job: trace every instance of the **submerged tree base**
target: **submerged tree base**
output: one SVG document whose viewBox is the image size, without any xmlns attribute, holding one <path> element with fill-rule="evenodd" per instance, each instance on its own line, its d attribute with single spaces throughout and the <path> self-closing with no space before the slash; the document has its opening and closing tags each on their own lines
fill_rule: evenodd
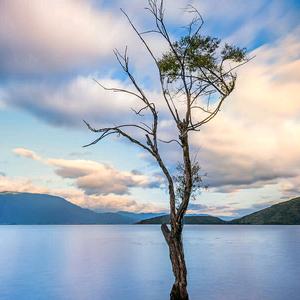
<svg viewBox="0 0 300 300">
<path fill-rule="evenodd" d="M 184 257 L 184 253 L 182 239 L 182 224 L 178 224 L 179 228 L 177 234 L 174 227 L 170 230 L 166 224 L 162 224 L 161 228 L 169 249 L 170 258 L 175 279 L 170 295 L 170 300 L 188 300 L 189 298 L 187 290 L 187 273 L 185 261 Z"/>
<path fill-rule="evenodd" d="M 189 297 L 187 291 L 186 286 L 181 286 L 178 284 L 174 284 L 171 291 L 170 296 L 170 300 L 189 300 Z"/>
</svg>

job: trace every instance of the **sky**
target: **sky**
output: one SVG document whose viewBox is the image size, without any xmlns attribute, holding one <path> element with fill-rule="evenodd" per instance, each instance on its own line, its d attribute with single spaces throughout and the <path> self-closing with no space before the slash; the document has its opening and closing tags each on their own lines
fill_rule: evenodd
<svg viewBox="0 0 300 300">
<path fill-rule="evenodd" d="M 85 0 L 0 0 L 0 191 L 32 192 L 45 193 L 62 196 L 76 204 L 98 211 L 162 212 L 168 210 L 168 198 L 163 178 L 155 162 L 140 149 L 117 137 L 110 137 L 98 144 L 87 148 L 82 147 L 97 138 L 82 122 L 86 120 L 96 127 L 125 123 L 134 118 L 130 108 L 137 107 L 136 99 L 124 95 L 103 90 L 94 79 L 109 87 L 133 88 L 117 63 L 112 50 L 116 48 L 122 50 L 127 46 L 130 59 L 130 67 L 137 80 L 151 99 L 161 99 L 157 74 L 151 59 L 119 9 L 125 10 L 139 29 L 143 31 L 153 28 L 153 21 L 145 9 L 148 1 L 138 0 L 125 1 Z M 182 28 L 192 17 L 183 11 L 186 6 L 192 3 L 200 12 L 204 20 L 203 34 L 208 34 L 247 49 L 249 57 L 256 57 L 238 70 L 238 77 L 234 91 L 228 98 L 218 116 L 191 138 L 191 145 L 203 171 L 207 176 L 203 179 L 209 187 L 201 192 L 191 203 L 189 213 L 200 213 L 221 216 L 236 217 L 300 195 L 300 0 L 250 0 L 193 0 L 165 0 L 167 26 L 174 41 L 179 37 Z M 176 144 L 160 148 L 171 170 L 180 158 Z M 148 35 L 147 40 L 158 57 L 168 48 L 157 35 Z M 163 118 L 160 128 L 162 136 L 169 136 L 174 125 L 169 119 Z M 161 107 L 162 117 L 166 112 L 166 107 Z"/>
</svg>

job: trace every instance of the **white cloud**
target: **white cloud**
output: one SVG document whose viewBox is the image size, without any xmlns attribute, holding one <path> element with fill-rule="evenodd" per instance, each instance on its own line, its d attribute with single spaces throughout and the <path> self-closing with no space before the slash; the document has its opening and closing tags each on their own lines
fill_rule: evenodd
<svg viewBox="0 0 300 300">
<path fill-rule="evenodd" d="M 12 151 L 19 156 L 37 160 L 54 168 L 57 175 L 63 178 L 66 178 L 74 180 L 76 187 L 84 191 L 88 195 L 100 195 L 105 196 L 110 194 L 117 195 L 130 194 L 130 188 L 138 187 L 145 188 L 158 188 L 162 183 L 160 178 L 152 178 L 135 171 L 130 171 L 132 172 L 118 170 L 110 165 L 88 160 L 72 160 L 48 158 L 42 158 L 33 151 L 23 148 L 17 148 Z"/>
<path fill-rule="evenodd" d="M 150 179 L 148 176 L 134 172 L 119 171 L 111 166 L 93 161 L 81 160 L 47 159 L 47 163 L 56 168 L 56 174 L 64 178 L 71 178 L 76 180 L 76 186 L 85 191 L 86 194 L 91 195 L 104 195 L 113 194 L 118 195 L 129 194 L 129 189 L 133 187 L 140 187 L 144 188 L 159 187 L 159 182 Z"/>
<path fill-rule="evenodd" d="M 0 191 L 3 192 L 30 192 L 30 191 L 38 193 L 43 193 L 44 189 L 39 187 L 38 189 L 29 179 L 19 178 L 17 178 L 13 179 L 6 176 L 4 176 L 0 175 Z"/>
<path fill-rule="evenodd" d="M 92 1 L 78 0 L 61 0 L 43 1 L 37 0 L 25 1 L 11 0 L 11 1 L 0 1 L 0 50 L 1 68 L 2 72 L 19 73 L 48 73 L 54 71 L 65 71 L 68 69 L 72 69 L 77 66 L 86 66 L 95 63 L 111 54 L 113 49 L 123 44 L 120 40 L 121 31 L 129 40 L 131 36 L 128 26 L 124 26 L 125 20 L 104 9 L 98 9 L 93 5 Z"/>
<path fill-rule="evenodd" d="M 291 178 L 300 174 L 300 160 L 299 156 L 300 142 L 300 82 L 299 78 L 300 68 L 300 60 L 299 53 L 300 41 L 296 38 L 299 31 L 297 28 L 295 31 L 275 45 L 261 47 L 255 51 L 257 57 L 240 71 L 235 91 L 223 108 L 218 117 L 205 127 L 197 138 L 194 138 L 193 143 L 201 148 L 199 153 L 204 169 L 208 171 L 212 186 L 222 186 L 227 185 L 231 188 L 248 188 L 252 185 L 257 186 L 278 182 L 283 178 Z M 285 73 L 289 74 L 288 80 Z"/>
<path fill-rule="evenodd" d="M 76 70 L 80 67 L 86 68 L 100 69 L 113 59 L 112 49 L 117 48 L 121 49 L 127 44 L 129 48 L 129 52 L 134 58 L 134 64 L 141 66 L 143 70 L 150 68 L 149 57 L 144 55 L 145 51 L 119 9 L 121 7 L 126 10 L 140 29 L 152 29 L 154 21 L 143 9 L 148 2 L 135 0 L 129 1 L 119 0 L 105 5 L 91 0 L 61 0 L 43 1 L 37 0 L 25 1 L 11 0 L 9 1 L 0 1 L 0 73 L 13 75 L 28 74 L 50 74 L 54 72 L 65 72 Z M 291 26 L 292 20 L 296 18 L 291 11 L 287 10 L 288 5 L 277 1 L 266 5 L 265 1 L 254 1 L 249 2 L 232 0 L 220 1 L 215 0 L 195 1 L 179 0 L 177 1 L 165 1 L 167 21 L 171 22 L 171 28 L 174 24 L 182 27 L 191 18 L 190 14 L 184 14 L 183 10 L 190 2 L 197 7 L 207 21 L 207 27 L 215 31 L 214 23 L 218 21 L 219 26 L 223 31 L 227 30 L 231 40 L 242 42 L 247 46 L 263 30 L 263 34 L 277 36 L 286 32 Z M 165 48 L 157 35 L 149 37 L 154 53 L 160 53 Z M 234 33 L 237 21 L 240 28 Z"/>
<path fill-rule="evenodd" d="M 201 132 L 193 137 L 192 141 L 195 151 L 199 151 L 198 156 L 204 172 L 208 173 L 208 183 L 213 187 L 222 187 L 223 191 L 234 190 L 251 186 L 258 187 L 279 181 L 283 178 L 291 178 L 298 175 L 300 171 L 299 151 L 300 147 L 300 94 L 299 85 L 300 61 L 299 56 L 300 50 L 299 27 L 274 45 L 265 45 L 255 50 L 256 58 L 240 70 L 236 88 L 220 113 L 213 121 L 203 128 Z M 135 107 L 136 100 L 117 93 L 105 92 L 89 78 L 80 77 L 54 92 L 49 89 L 44 90 L 34 86 L 19 87 L 17 92 L 11 95 L 10 101 L 34 112 L 39 116 L 58 123 L 67 122 L 71 123 L 84 118 L 99 125 L 118 124 L 120 119 L 124 122 L 130 121 L 130 107 Z M 164 118 L 161 128 L 163 137 L 170 138 L 172 124 Z M 176 162 L 180 157 L 176 153 L 176 149 L 168 147 L 163 148 L 167 158 Z M 121 82 L 110 80 L 101 80 L 108 86 L 127 87 Z M 77 181 L 79 185 L 85 185 L 87 179 L 92 186 L 97 184 L 91 179 L 83 178 Z M 160 99 L 153 91 L 150 95 L 154 99 Z M 121 191 L 123 187 L 117 187 Z M 35 101 L 40 98 L 40 102 Z"/>
<path fill-rule="evenodd" d="M 100 211 L 119 211 L 142 212 L 160 212 L 165 210 L 166 208 L 149 202 L 144 203 L 140 201 L 135 201 L 132 197 L 121 195 L 116 195 L 112 194 L 96 196 L 97 195 L 87 195 L 81 190 L 73 188 L 65 189 L 50 189 L 42 186 L 38 186 L 31 182 L 30 180 L 21 178 L 11 178 L 0 175 L 0 192 L 20 192 L 41 193 L 54 195 L 63 197 L 67 200 L 77 205 L 87 208 Z"/>
<path fill-rule="evenodd" d="M 79 76 L 62 85 L 58 86 L 53 86 L 43 83 L 32 83 L 26 82 L 7 86 L 7 95 L 4 99 L 7 105 L 16 106 L 32 113 L 38 117 L 57 126 L 62 125 L 83 127 L 83 119 L 93 123 L 93 125 L 109 126 L 113 124 L 118 120 L 122 120 L 122 123 L 127 123 L 136 120 L 136 116 L 131 110 L 131 108 L 138 110 L 141 106 L 136 97 L 122 93 L 116 93 L 104 90 L 93 80 L 93 76 L 84 77 Z M 114 87 L 124 89 L 128 89 L 135 92 L 135 89 L 130 85 L 117 80 L 105 78 L 97 78 L 97 80 L 107 87 Z M 157 98 L 156 94 L 147 90 L 151 97 Z"/>
<path fill-rule="evenodd" d="M 14 151 L 13 152 L 17 155 L 21 157 L 24 157 L 29 158 L 35 160 L 41 160 L 40 156 L 39 156 L 33 151 L 23 148 L 16 148 L 12 150 Z"/>
<path fill-rule="evenodd" d="M 235 91 L 218 117 L 204 128 L 201 133 L 193 138 L 193 145 L 199 152 L 202 167 L 209 175 L 209 183 L 214 187 L 222 187 L 223 191 L 230 191 L 251 186 L 258 187 L 296 178 L 300 171 L 299 151 L 300 147 L 300 93 L 299 86 L 300 62 L 299 55 L 300 51 L 299 28 L 296 28 L 276 43 L 271 45 L 265 45 L 254 51 L 257 57 L 240 71 Z M 28 6 L 25 1 L 21 3 L 24 8 L 21 16 L 16 7 L 17 1 L 1 1 L 3 18 L 7 31 L 0 30 L 0 41 L 4 46 L 4 61 L 11 64 L 12 68 L 20 68 L 24 71 L 34 67 L 38 72 L 44 63 L 51 64 L 50 68 L 66 68 L 65 64 L 87 63 L 82 57 L 95 59 L 102 55 L 106 56 L 114 43 L 112 35 L 103 34 L 109 41 L 100 47 L 95 36 L 95 26 L 109 26 L 110 12 L 92 9 L 89 1 L 50 1 L 47 11 L 41 2 L 34 1 Z M 0 98 L 7 105 L 16 106 L 32 113 L 45 121 L 58 125 L 80 126 L 81 120 L 86 119 L 96 126 L 102 126 L 114 124 L 120 120 L 124 122 L 131 121 L 130 107 L 136 107 L 136 100 L 121 94 L 105 92 L 89 77 L 78 76 L 58 86 L 40 82 L 7 83 Z M 272 7 L 268 13 L 268 20 L 263 21 L 261 17 L 256 24 L 251 23 L 249 32 L 244 33 L 244 38 L 252 37 L 259 23 L 270 29 L 274 18 L 278 15 L 280 5 L 274 5 L 276 14 L 272 14 Z M 76 183 L 80 186 L 88 186 L 93 193 L 101 174 L 91 177 L 87 175 L 77 176 Z M 39 61 L 30 63 L 30 67 L 19 63 L 18 57 L 28 57 L 28 53 L 33 53 Z M 99 78 L 101 82 L 109 86 L 129 87 L 126 83 L 106 78 Z M 212 13 L 218 16 L 224 14 L 224 10 L 230 10 L 234 4 L 226 5 L 222 2 Z M 53 27 L 62 17 L 69 21 L 63 24 L 61 31 L 54 33 Z M 171 124 L 165 118 L 162 128 L 164 136 L 169 137 Z M 209 12 L 214 2 L 205 1 L 201 4 L 204 14 Z M 175 162 L 178 156 L 174 150 L 167 149 L 167 156 Z M 251 12 L 261 9 L 261 3 L 256 1 L 251 4 Z M 236 6 L 245 12 L 249 6 L 240 0 Z M 134 0 L 129 4 L 133 12 L 141 3 Z M 123 184 L 113 187 L 120 193 L 127 192 Z M 73 54 L 60 66 L 60 61 L 70 50 Z M 126 26 L 119 26 L 117 21 L 116 33 L 123 31 Z M 22 37 L 14 31 L 23 26 Z M 179 18 L 170 7 L 171 18 Z M 66 167 L 58 167 L 58 172 L 66 172 Z M 77 25 L 87 33 L 76 32 Z M 230 38 L 234 40 L 239 39 L 240 32 Z M 151 92 L 152 99 L 158 99 L 157 93 Z M 124 173 L 119 180 L 126 182 Z M 47 36 L 46 42 L 41 38 L 41 34 Z M 11 19 L 18 19 L 13 27 Z M 69 35 L 73 37 L 69 40 L 64 38 Z M 108 168 L 104 167 L 107 173 L 112 171 Z M 41 23 L 40 29 L 34 22 Z M 36 18 L 27 18 L 35 14 Z M 8 47 L 16 50 L 8 51 Z M 7 32 L 13 33 L 8 37 Z"/>
<path fill-rule="evenodd" d="M 299 197 L 300 193 L 300 174 L 299 176 L 295 176 L 295 177 L 283 180 L 278 184 L 280 192 L 283 194 L 283 197 L 288 198 L 295 197 Z"/>
<path fill-rule="evenodd" d="M 153 202 L 143 202 L 139 200 L 138 201 L 129 196 L 122 196 L 110 194 L 109 195 L 99 196 L 92 195 L 90 196 L 85 195 L 84 198 L 76 198 L 79 200 L 76 200 L 78 205 L 82 205 L 87 208 L 94 209 L 100 211 L 119 211 L 142 212 L 159 212 L 166 211 L 166 207 L 161 205 L 154 204 Z"/>
</svg>

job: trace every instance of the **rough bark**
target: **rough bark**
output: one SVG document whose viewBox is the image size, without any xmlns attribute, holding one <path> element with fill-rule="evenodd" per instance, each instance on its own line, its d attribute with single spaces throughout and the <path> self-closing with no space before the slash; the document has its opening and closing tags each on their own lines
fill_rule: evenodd
<svg viewBox="0 0 300 300">
<path fill-rule="evenodd" d="M 171 232 L 165 223 L 161 227 L 164 236 L 168 245 L 169 249 L 169 253 L 172 266 L 173 273 L 175 278 L 175 281 L 172 287 L 170 294 L 170 300 L 188 300 L 189 298 L 187 290 L 187 271 L 185 262 L 183 245 L 182 240 L 182 228 L 176 228 L 180 230 L 176 231 L 172 227 Z"/>
</svg>

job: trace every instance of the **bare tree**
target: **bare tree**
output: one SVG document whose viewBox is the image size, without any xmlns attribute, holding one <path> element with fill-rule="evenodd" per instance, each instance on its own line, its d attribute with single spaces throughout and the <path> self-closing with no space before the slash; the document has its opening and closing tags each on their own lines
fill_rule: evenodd
<svg viewBox="0 0 300 300">
<path fill-rule="evenodd" d="M 149 0 L 147 10 L 155 21 L 154 29 L 142 32 L 137 29 L 128 15 L 122 10 L 129 23 L 152 58 L 154 63 L 157 67 L 162 97 L 170 117 L 173 121 L 178 137 L 167 141 L 159 138 L 158 127 L 160 120 L 156 102 L 149 98 L 130 70 L 127 47 L 124 54 L 115 49 L 114 53 L 117 60 L 133 85 L 134 90 L 130 90 L 104 86 L 97 82 L 105 90 L 124 93 L 137 98 L 141 106 L 133 112 L 140 118 L 146 111 L 151 117 L 151 123 L 140 122 L 97 129 L 93 128 L 89 123 L 85 122 L 90 130 L 101 135 L 86 147 L 95 144 L 110 135 L 116 135 L 121 136 L 140 147 L 152 156 L 157 163 L 166 179 L 168 188 L 170 211 L 170 227 L 164 223 L 161 228 L 169 249 L 169 253 L 175 280 L 170 295 L 170 299 L 188 300 L 187 273 L 182 242 L 183 220 L 193 193 L 200 187 L 201 178 L 198 164 L 191 161 L 191 154 L 189 138 L 191 133 L 197 131 L 216 116 L 225 100 L 234 89 L 236 80 L 235 70 L 248 61 L 245 50 L 225 43 L 214 37 L 201 35 L 201 30 L 204 23 L 199 11 L 194 6 L 188 6 L 187 10 L 192 16 L 190 23 L 184 28 L 182 36 L 175 41 L 172 40 L 164 19 L 164 5 L 163 0 Z M 178 145 L 183 159 L 179 164 L 180 175 L 171 174 L 171 168 L 167 166 L 161 152 L 160 143 L 172 143 L 173 141 Z M 156 57 L 150 45 L 145 38 L 145 34 L 159 34 L 168 45 L 169 50 L 160 57 Z M 138 130 L 139 136 L 132 135 L 132 129 Z"/>
</svg>

